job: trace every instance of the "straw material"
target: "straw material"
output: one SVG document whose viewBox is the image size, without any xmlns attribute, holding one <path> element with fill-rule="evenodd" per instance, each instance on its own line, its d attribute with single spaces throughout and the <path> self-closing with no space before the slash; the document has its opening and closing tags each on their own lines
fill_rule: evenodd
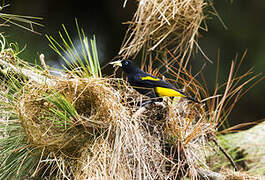
<svg viewBox="0 0 265 180">
<path fill-rule="evenodd" d="M 212 127 L 205 125 L 205 116 L 196 113 L 203 112 L 203 107 L 200 105 L 194 105 L 188 104 L 186 100 L 179 101 L 172 104 L 170 99 L 162 103 L 150 104 L 144 107 L 139 107 L 136 102 L 146 98 L 139 94 L 123 81 L 115 79 L 101 78 L 96 78 L 84 79 L 75 77 L 74 79 L 62 80 L 57 80 L 56 85 L 52 86 L 30 83 L 24 87 L 24 92 L 20 98 L 17 108 L 20 120 L 25 132 L 27 140 L 30 146 L 36 147 L 42 151 L 42 158 L 47 160 L 48 154 L 52 153 L 54 158 L 57 163 L 53 165 L 53 169 L 57 167 L 56 164 L 63 164 L 64 170 L 59 170 L 60 177 L 67 177 L 71 176 L 77 179 L 153 179 L 175 178 L 184 176 L 188 171 L 193 177 L 197 176 L 195 167 L 198 165 L 198 160 L 203 158 L 198 159 L 197 155 L 202 153 L 201 141 L 207 142 L 207 134 Z M 52 103 L 48 99 L 56 95 L 55 91 L 60 93 L 73 105 L 77 112 L 77 115 L 71 117 L 71 122 L 67 121 L 56 114 L 51 113 L 51 109 L 60 109 Z M 72 164 L 73 160 L 75 165 L 67 166 L 67 164 Z M 39 168 L 38 172 L 43 176 L 42 172 Z M 58 126 L 58 121 L 64 125 Z"/>
<path fill-rule="evenodd" d="M 39 147 L 45 147 L 47 151 L 70 150 L 72 155 L 81 147 L 83 147 L 84 143 L 94 138 L 95 131 L 101 132 L 102 129 L 107 128 L 110 122 L 118 119 L 119 114 L 118 113 L 123 107 L 119 102 L 120 100 L 117 94 L 113 93 L 114 89 L 110 87 L 107 79 L 85 79 L 77 78 L 70 80 L 61 80 L 57 82 L 55 86 L 51 87 L 41 84 L 30 84 L 25 87 L 24 93 L 19 100 L 17 109 L 22 125 L 23 126 L 28 139 L 32 145 Z M 76 117 L 72 117 L 71 122 L 67 122 L 51 112 L 51 108 L 59 109 L 47 99 L 54 96 L 56 91 L 66 97 L 67 101 L 73 104 L 78 114 Z M 58 125 L 59 122 L 63 125 Z"/>
<path fill-rule="evenodd" d="M 190 56 L 191 51 L 198 36 L 198 31 L 200 27 L 201 23 L 205 17 L 203 14 L 203 10 L 206 4 L 203 0 L 139 0 L 138 4 L 138 8 L 132 20 L 133 21 L 128 22 L 129 26 L 128 30 L 121 49 L 119 53 L 123 58 L 128 58 L 128 57 L 136 55 L 143 47 L 147 47 L 147 51 L 161 50 L 166 48 L 172 50 L 180 56 Z"/>
</svg>

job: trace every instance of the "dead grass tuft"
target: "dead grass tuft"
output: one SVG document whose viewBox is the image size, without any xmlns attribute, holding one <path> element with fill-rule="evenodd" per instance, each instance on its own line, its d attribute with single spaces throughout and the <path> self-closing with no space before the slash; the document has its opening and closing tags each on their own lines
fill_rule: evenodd
<svg viewBox="0 0 265 180">
<path fill-rule="evenodd" d="M 206 2 L 202 0 L 177 0 L 173 1 L 169 0 L 161 0 L 157 1 L 153 0 L 138 0 L 138 7 L 132 21 L 128 22 L 129 26 L 128 30 L 123 43 L 122 47 L 119 53 L 123 58 L 127 58 L 136 55 L 144 46 L 148 51 L 159 50 L 165 50 L 165 47 L 180 55 L 175 58 L 190 56 L 195 42 L 198 35 L 198 31 L 201 27 L 201 23 L 205 17 L 203 13 L 203 10 L 206 5 Z"/>
<path fill-rule="evenodd" d="M 170 114 L 175 113 L 177 107 L 173 104 L 171 109 L 168 107 L 170 101 L 163 104 L 151 104 L 145 107 L 130 109 L 129 114 L 124 114 L 123 118 L 119 121 L 115 121 L 113 125 L 107 131 L 105 136 L 101 136 L 96 139 L 95 143 L 90 145 L 84 149 L 76 176 L 77 179 L 100 179 L 104 178 L 133 179 L 157 179 L 172 178 L 172 179 L 190 175 L 195 178 L 198 174 L 194 175 L 196 172 L 195 165 L 201 157 L 197 157 L 197 153 L 201 151 L 200 142 L 198 139 L 202 137 L 203 132 L 207 130 L 202 128 L 200 134 L 195 137 L 187 143 L 182 139 L 174 139 L 172 134 L 177 132 L 174 127 L 169 127 L 172 123 L 178 124 L 179 128 L 183 129 L 183 125 L 178 121 L 186 121 L 182 118 L 184 115 L 177 118 L 170 117 Z M 193 124 L 198 124 L 195 122 L 189 126 L 191 133 L 192 131 Z M 181 105 L 188 103 L 184 101 L 176 104 Z M 205 137 L 203 140 L 207 141 Z"/>
</svg>

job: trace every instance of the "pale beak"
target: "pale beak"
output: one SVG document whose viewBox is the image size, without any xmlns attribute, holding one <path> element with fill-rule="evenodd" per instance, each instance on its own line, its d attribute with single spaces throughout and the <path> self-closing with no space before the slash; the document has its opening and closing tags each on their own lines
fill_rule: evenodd
<svg viewBox="0 0 265 180">
<path fill-rule="evenodd" d="M 119 66 L 122 67 L 122 62 L 121 64 L 122 60 L 118 60 L 116 61 L 108 63 L 113 65 L 113 67 Z"/>
</svg>

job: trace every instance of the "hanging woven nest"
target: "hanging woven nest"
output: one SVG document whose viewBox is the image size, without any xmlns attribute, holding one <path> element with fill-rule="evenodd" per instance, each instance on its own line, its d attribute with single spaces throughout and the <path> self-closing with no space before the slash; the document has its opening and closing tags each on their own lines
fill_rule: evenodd
<svg viewBox="0 0 265 180">
<path fill-rule="evenodd" d="M 176 53 L 179 53 L 179 56 L 183 56 L 190 55 L 191 51 L 198 36 L 198 31 L 201 27 L 201 24 L 205 17 L 203 13 L 203 9 L 208 4 L 202 0 L 155 0 L 138 0 L 138 8 L 132 20 L 133 21 L 128 22 L 129 26 L 128 30 L 126 35 L 121 49 L 119 53 L 122 57 L 127 58 L 136 55 L 144 46 L 149 51 L 165 49 L 166 48 L 172 50 Z"/>
</svg>

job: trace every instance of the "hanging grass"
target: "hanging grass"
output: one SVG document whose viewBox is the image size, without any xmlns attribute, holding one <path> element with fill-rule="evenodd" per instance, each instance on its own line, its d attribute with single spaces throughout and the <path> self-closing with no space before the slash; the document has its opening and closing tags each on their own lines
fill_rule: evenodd
<svg viewBox="0 0 265 180">
<path fill-rule="evenodd" d="M 196 43 L 200 29 L 206 29 L 201 25 L 205 17 L 203 11 L 207 4 L 207 2 L 203 0 L 161 0 L 157 1 L 153 0 L 138 0 L 138 7 L 132 20 L 128 22 L 129 26 L 120 51 L 119 54 L 124 58 L 133 57 L 144 48 L 149 54 L 153 51 L 164 52 L 166 48 L 172 50 L 173 54 L 177 54 L 176 58 L 181 59 L 181 65 L 184 61 L 184 58 L 187 62 Z"/>
</svg>

